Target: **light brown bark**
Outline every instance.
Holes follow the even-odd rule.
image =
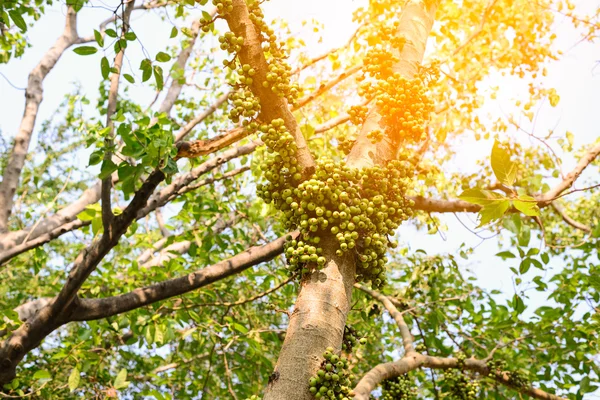
[[[300,293],[296,302],[282,349],[275,368],[275,373],[278,378],[268,385],[265,392],[264,400],[310,400],[314,398],[308,390],[308,381],[317,371],[323,359],[322,354],[329,345],[338,351],[341,347],[343,333],[351,303],[352,289],[355,278],[356,261],[352,256],[336,257],[335,252],[339,245],[334,237],[326,237],[321,241],[324,254],[327,259],[326,267],[303,280]],[[432,26],[435,7],[426,8],[422,1],[410,1],[405,8],[401,21],[399,33],[414,43],[400,54],[399,72],[413,75],[423,56],[426,41]],[[347,161],[348,166],[359,169],[376,165],[386,165],[396,152],[392,147],[391,142],[382,143],[379,150],[374,147],[366,135],[380,119],[374,110],[363,128],[359,138]],[[383,154],[374,157],[374,151]]]
[[[50,49],[44,55],[37,66],[30,72],[25,94],[25,109],[19,129],[14,139],[14,144],[0,184],[0,233],[8,232],[8,223],[12,210],[15,195],[28,151],[39,108],[43,98],[43,80],[54,67],[65,50],[78,41],[76,12],[72,7],[68,7],[65,27],[63,32]]]

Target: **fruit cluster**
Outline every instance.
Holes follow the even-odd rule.
[[[382,387],[382,394],[379,400],[411,400],[416,398],[417,390],[412,381],[407,374],[404,374],[392,379],[388,379],[383,382]]]
[[[506,362],[502,360],[491,360],[486,363],[489,369],[489,376],[494,377],[499,374],[508,375],[509,383],[513,386],[518,388],[527,386],[530,383],[525,374],[524,374],[519,371],[509,371]]]
[[[299,229],[301,233],[299,240],[290,240],[285,248],[290,271],[300,271],[307,273],[324,265],[325,257],[321,258],[322,250],[318,245],[323,235],[333,235],[339,244],[336,255],[340,256],[349,251],[357,256],[357,281],[370,281],[374,287],[380,287],[384,281],[384,267],[387,262],[385,255],[388,247],[397,246],[387,238],[410,214],[410,201],[404,197],[408,184],[407,176],[408,168],[402,161],[392,161],[385,167],[373,167],[360,170],[352,169],[325,159],[318,160],[315,172],[311,179],[298,183],[299,177],[289,151],[294,149],[293,141],[283,126],[283,121],[275,120],[276,126],[268,130],[263,140],[276,155],[265,160],[264,176],[269,182],[258,187],[258,194],[268,203],[273,203],[284,215],[284,223],[287,229]]]
[[[476,400],[480,388],[479,384],[476,380],[472,380],[467,377],[463,371],[464,367],[464,362],[466,359],[466,355],[461,352],[457,354],[458,364],[458,368],[452,368],[444,371],[444,386],[447,394],[446,398],[450,400]]]
[[[220,45],[221,50],[225,50],[229,53],[236,53],[240,51],[242,46],[244,42],[244,38],[240,36],[241,37],[236,37],[233,32],[227,32],[218,38]],[[229,61],[225,60],[224,59],[224,63]]]
[[[350,117],[350,122],[355,125],[361,125],[365,122],[368,110],[369,109],[365,106],[361,105],[356,105],[349,108],[348,113]]]
[[[344,351],[351,352],[358,342],[362,345],[367,344],[367,338],[363,336],[352,327],[347,325],[345,325],[342,343],[342,350]]]
[[[328,399],[350,400],[350,389],[351,381],[353,377],[348,370],[349,364],[348,360],[343,356],[335,355],[333,347],[328,347],[323,355],[324,359],[316,375],[309,380],[309,392],[314,395],[316,399]]]
[[[229,12],[233,11],[233,1],[231,0],[212,0],[212,4],[215,5],[219,14],[229,13]]]
[[[263,50],[267,59],[269,64],[266,76],[266,80],[262,82],[263,87],[269,88],[280,97],[285,97],[290,104],[294,104],[301,94],[301,91],[298,84],[291,84],[291,67],[286,61],[288,56],[283,46],[283,43],[279,43],[273,29],[264,21],[264,15],[260,7],[260,3],[255,0],[247,1],[250,19],[261,35]]]
[[[241,117],[244,117],[250,120],[256,117],[260,111],[261,108],[259,100],[248,90],[239,90],[231,93],[229,97],[229,100],[232,106],[229,110],[229,119],[233,122],[238,123]]]

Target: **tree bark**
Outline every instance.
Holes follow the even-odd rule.
[[[321,240],[324,255],[327,259],[326,267],[310,275],[310,279],[304,279],[290,321],[286,337],[275,368],[276,378],[269,383],[265,392],[264,400],[311,400],[315,397],[310,394],[308,382],[318,369],[323,359],[322,353],[330,346],[339,351],[341,347],[343,333],[351,303],[352,288],[355,278],[356,261],[353,256],[336,257],[335,252],[339,245],[334,237],[326,237]],[[436,7],[432,4],[427,8],[422,1],[410,1],[403,10],[398,34],[407,38],[407,44],[399,56],[401,61],[396,70],[408,77],[412,77],[423,57],[426,41],[432,26]],[[396,150],[392,148],[391,142],[380,142],[376,147],[366,136],[369,131],[379,128],[373,126],[381,119],[375,108],[370,112],[370,118],[363,127],[360,136],[347,161],[349,167],[360,169],[376,165],[384,165],[395,156]]]
[[[8,232],[8,221],[11,214],[15,195],[22,169],[24,165],[40,105],[43,99],[43,81],[56,64],[65,50],[78,41],[76,12],[70,5],[67,10],[66,24],[63,32],[52,47],[44,55],[37,66],[29,74],[25,97],[25,109],[19,129],[15,137],[13,147],[0,184],[0,233]]]

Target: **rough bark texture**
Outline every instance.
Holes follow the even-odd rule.
[[[56,64],[65,50],[78,41],[76,13],[72,7],[68,7],[65,28],[62,34],[51,48],[42,58],[39,63],[29,74],[25,95],[25,109],[19,129],[15,137],[13,147],[0,184],[0,233],[8,232],[8,221],[12,211],[14,197],[27,154],[39,108],[43,98],[43,81]]]
[[[355,272],[355,261],[353,256],[347,253],[342,258],[334,255],[338,245],[335,237],[328,237],[321,241],[325,256],[328,260],[324,268],[303,279],[300,292],[290,319],[285,339],[274,371],[279,377],[266,387],[265,400],[281,399],[308,400],[315,399],[308,390],[308,379],[316,373],[322,360],[322,355],[325,349],[330,346],[340,351],[346,318],[351,306],[351,298]]]

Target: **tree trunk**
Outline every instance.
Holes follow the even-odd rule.
[[[347,316],[351,305],[351,298],[355,272],[355,262],[353,254],[345,253],[341,258],[334,254],[339,245],[334,237],[327,237],[321,241],[325,256],[328,260],[324,268],[314,272],[302,280],[300,292],[290,319],[284,343],[274,373],[266,390],[265,400],[278,399],[310,400],[314,398],[308,390],[308,380],[315,374],[323,359],[322,355],[326,348],[331,346],[337,350],[341,348],[342,338]]]
[[[321,240],[324,255],[328,260],[324,268],[311,274],[309,279],[303,279],[300,292],[291,316],[286,336],[275,368],[265,392],[264,400],[311,400],[315,397],[309,393],[309,380],[318,370],[323,359],[323,353],[327,347],[333,347],[337,351],[341,348],[343,333],[351,303],[352,288],[355,278],[356,261],[352,255],[336,256],[335,252],[339,245],[334,237],[326,237]],[[395,71],[408,78],[413,76],[422,60],[427,39],[431,30],[436,9],[435,2],[429,1],[426,5],[423,1],[411,0],[404,7],[397,35],[406,38],[406,44],[399,54],[400,62],[394,67]],[[388,161],[395,158],[397,150],[387,141],[381,141],[375,146],[366,135],[373,129],[380,129],[379,122],[381,118],[376,108],[373,108],[347,161],[348,166],[359,169],[376,165],[386,165]]]

